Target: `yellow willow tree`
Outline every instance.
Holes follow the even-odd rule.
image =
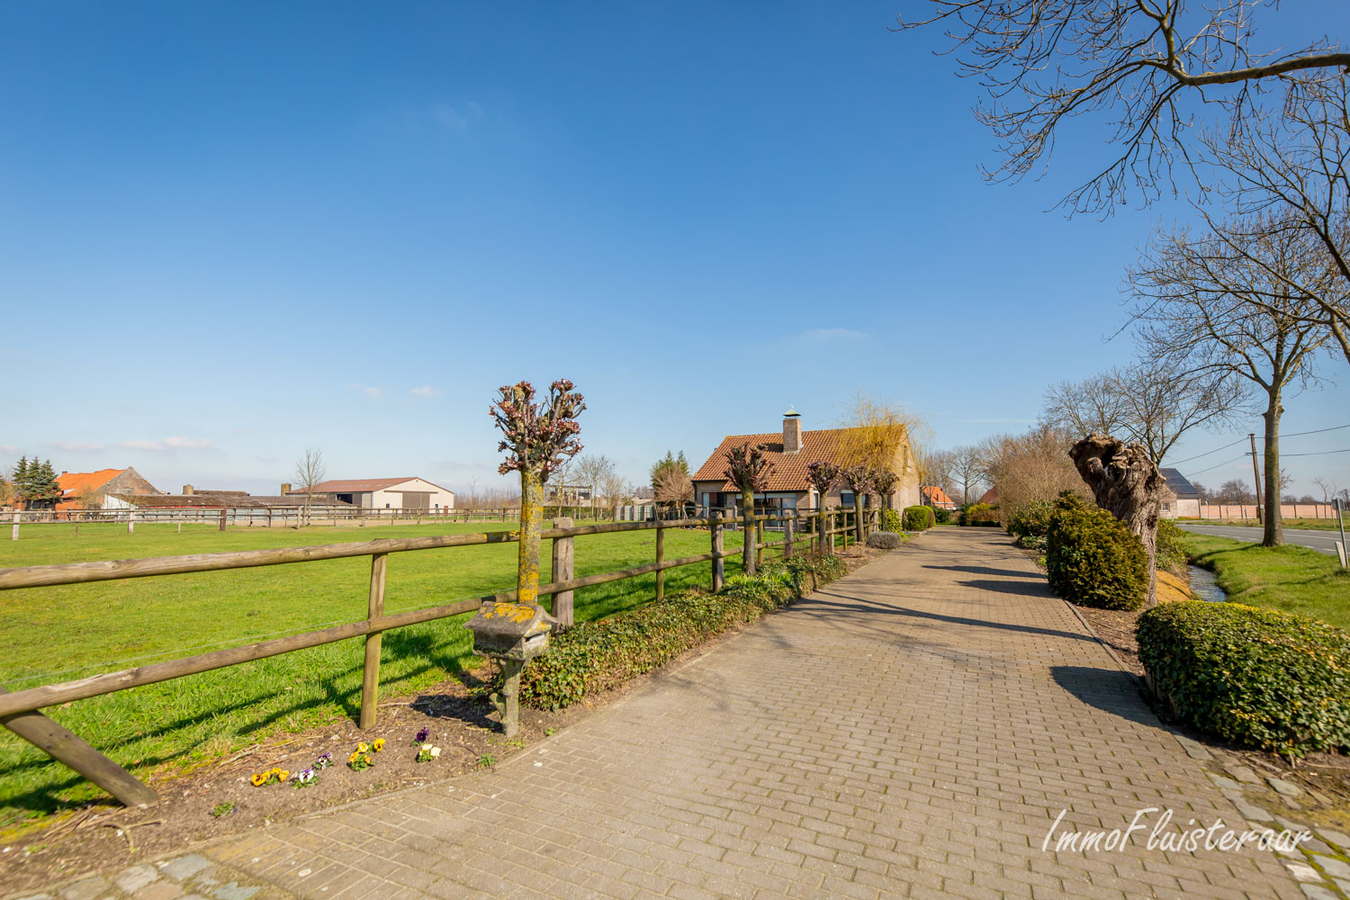
[[[521,504],[518,558],[517,603],[538,604],[540,546],[541,542],[543,485],[562,462],[580,452],[583,446],[576,436],[580,430],[575,418],[586,408],[582,395],[573,391],[574,383],[562,378],[552,384],[546,401],[536,405],[534,387],[525,381],[499,388],[499,399],[490,409],[490,415],[504,436],[497,449],[507,453],[507,458],[499,467],[500,475],[519,470],[521,481]]]
[[[768,477],[774,470],[774,465],[767,459],[765,445],[733,447],[726,452],[727,467],[723,476],[740,490],[744,530],[743,569],[744,574],[754,575],[756,570],[755,555],[756,534],[754,518],[754,493],[766,491]]]
[[[922,462],[926,458],[922,445],[930,433],[923,418],[908,412],[896,404],[860,393],[855,397],[852,407],[841,419],[836,457],[842,470],[862,468],[877,473],[889,473],[898,477],[887,485],[887,494],[912,468],[921,482],[928,475]],[[861,478],[861,473],[854,473],[856,478]]]

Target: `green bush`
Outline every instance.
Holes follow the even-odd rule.
[[[676,594],[599,621],[582,623],[552,637],[549,653],[531,661],[522,674],[520,701],[537,708],[556,709],[572,705],[585,696],[608,689],[655,668],[706,640],[790,603],[802,595],[841,576],[847,569],[838,557],[798,555],[780,564],[765,565],[756,576],[732,576],[719,594],[696,591]]]
[[[963,526],[995,526],[1000,524],[997,508],[989,504],[976,503],[963,508],[958,519],[959,524]]]
[[[1185,570],[1188,560],[1184,542],[1184,533],[1171,519],[1161,519],[1157,533],[1157,568],[1179,574]]]
[[[1142,543],[1120,521],[1104,510],[1079,504],[1060,503],[1051,517],[1046,539],[1046,562],[1051,589],[1058,595],[1076,604],[1098,608],[1136,610],[1146,602],[1148,580],[1147,559]]]
[[[909,506],[903,511],[902,520],[904,530],[912,532],[923,531],[933,526],[934,522],[931,508],[924,506]]]
[[[1140,658],[1159,696],[1165,698],[1179,717],[1195,727],[1236,743],[1296,756],[1310,750],[1350,751],[1350,633],[1318,620],[1274,610],[1227,603],[1180,601],[1149,609],[1140,617],[1137,632]]]
[[[1045,501],[1033,501],[1011,512],[1007,525],[1007,530],[1016,540],[1018,546],[1028,549],[1044,549],[1046,536],[1049,530],[1051,517],[1056,508],[1052,503]]]
[[[885,532],[897,533],[904,530],[902,520],[900,514],[893,509],[887,509],[881,510],[881,530]]]
[[[934,508],[934,516],[935,524],[946,524],[950,522],[952,517],[952,512],[945,508]]]

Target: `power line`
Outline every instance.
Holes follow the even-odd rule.
[[[1169,461],[1169,465],[1178,465],[1216,453],[1229,448],[1243,442],[1244,438],[1221,447],[1189,458],[1177,461]]]
[[[1313,456],[1335,454],[1350,452],[1350,448],[1344,448],[1346,449],[1323,451],[1299,453],[1284,453],[1280,454],[1280,458],[1291,457],[1296,457]]]
[[[1190,477],[1197,475],[1203,474],[1207,472],[1247,458],[1251,454],[1244,453],[1227,461],[1226,461],[1197,472],[1191,473]]]
[[[1336,426],[1312,431],[1308,431],[1296,433],[1282,434],[1281,437],[1290,437],[1322,433],[1350,428],[1350,424],[1343,424],[1345,425]],[[1340,451],[1331,451],[1335,453]]]

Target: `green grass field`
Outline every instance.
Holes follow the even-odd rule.
[[[1318,530],[1333,531],[1338,530],[1341,526],[1335,518],[1316,519],[1304,518],[1286,518],[1281,520],[1284,528],[1303,530]],[[1261,527],[1262,523],[1255,519],[1247,519],[1203,520],[1195,518],[1178,519],[1178,522],[1197,524],[1248,527]],[[1350,533],[1350,519],[1345,522],[1345,529]]]
[[[365,618],[369,580],[368,557],[246,569],[0,592],[0,638],[7,649],[0,663],[0,686],[12,691]],[[355,639],[78,702],[45,712],[138,775],[199,764],[280,732],[296,731],[356,713],[360,700],[363,640]],[[82,526],[77,539],[67,525],[23,526],[21,541],[0,541],[0,568],[97,560],[204,553],[505,529],[511,526],[458,525],[384,526],[376,528],[234,529],[221,534],[214,526],[141,525],[129,536],[124,525]],[[386,611],[392,613],[514,589],[515,543],[390,554],[387,573]],[[99,790],[7,731],[0,729],[0,829],[26,823],[101,794]],[[389,631],[382,642],[381,697],[413,693],[475,666],[465,616]],[[576,537],[577,577],[648,563],[654,559],[654,531]],[[578,591],[574,602],[577,621],[592,620],[650,601],[654,593],[654,574]],[[667,559],[708,552],[708,532],[673,529],[666,534]],[[667,591],[709,584],[711,567],[707,563],[667,571]],[[739,532],[725,533],[726,549],[740,546]],[[542,580],[548,580],[549,542],[545,541]],[[727,575],[741,571],[737,558],[726,559]]]
[[[1254,606],[1268,607],[1316,618],[1350,630],[1350,575],[1343,571],[1335,557],[1302,547],[1290,545],[1269,549],[1252,543],[1225,538],[1186,533],[1184,540],[1188,553],[1196,564],[1214,570],[1218,585],[1226,591],[1231,601]]]

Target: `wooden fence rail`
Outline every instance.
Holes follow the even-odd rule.
[[[485,601],[514,601],[515,591],[393,614],[384,614],[387,560],[390,553],[518,542],[518,531],[376,540],[303,547],[0,569],[0,591],[370,556],[371,562],[367,618],[319,630],[12,692],[0,688],[0,724],[99,785],[127,806],[155,802],[156,794],[121,767],[39,712],[43,708],[250,662],[357,637],[366,639],[359,724],[364,730],[375,726],[382,635],[385,631],[473,612]],[[554,597],[553,613],[565,627],[572,624],[571,594],[579,589],[655,573],[657,599],[664,596],[666,570],[711,562],[713,589],[724,586],[724,559],[739,554],[759,559],[764,549],[781,548],[786,558],[798,543],[811,542],[822,552],[832,552],[841,535],[845,548],[855,532],[855,510],[843,507],[815,511],[774,510],[764,514],[723,517],[718,509],[703,517],[572,526],[570,519],[561,518],[541,536],[554,542],[552,582],[540,586],[539,595]],[[611,572],[573,578],[572,542],[576,537],[655,529],[655,562]],[[708,526],[711,534],[710,552],[676,559],[665,559],[665,529]],[[723,550],[723,530],[740,526],[745,538],[741,550]],[[782,541],[765,542],[764,527],[772,522],[782,527]],[[864,531],[875,528],[875,512],[864,515]]]

